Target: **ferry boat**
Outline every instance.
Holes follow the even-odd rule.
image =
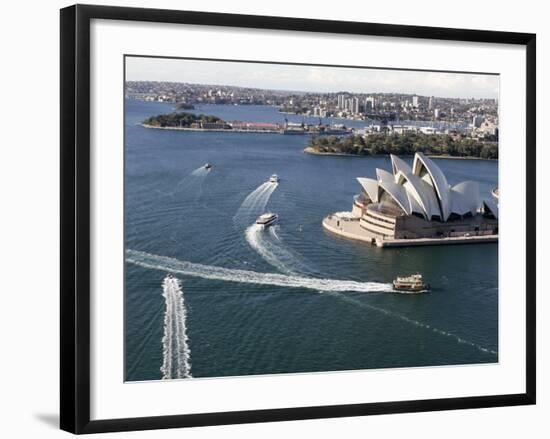
[[[277,174],[274,174],[270,176],[269,181],[270,182],[275,183],[279,181],[279,178]]]
[[[269,212],[261,215],[257,218],[256,223],[256,224],[261,225],[265,228],[266,227],[270,226],[277,222],[278,218],[278,215],[274,213]]]
[[[413,275],[401,277],[397,277],[393,282],[393,286],[395,290],[400,291],[422,292],[430,289],[429,284],[425,283],[421,274],[413,274]]]
[[[204,166],[205,170],[206,168],[207,170],[212,168],[212,165],[210,163],[206,163]]]

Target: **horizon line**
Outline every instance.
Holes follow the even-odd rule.
[[[227,84],[202,83],[179,81],[144,79],[125,79],[125,85],[129,82],[144,82],[167,83],[192,85],[214,87],[231,87],[245,89],[282,92],[310,94],[346,94],[355,95],[359,94],[406,95],[422,97],[431,97],[441,99],[462,99],[485,100],[498,100],[498,98],[492,97],[448,97],[432,95],[425,95],[417,93],[405,92],[383,92],[379,91],[363,92],[353,92],[342,90],[326,92],[320,91],[290,90],[292,89],[263,88],[259,87],[246,86]]]

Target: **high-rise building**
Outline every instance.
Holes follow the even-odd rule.
[[[347,98],[345,101],[345,110],[352,112],[353,104],[353,99],[351,98]]]
[[[352,97],[351,108],[352,113],[357,114],[359,113],[359,99],[358,97],[354,97],[353,99]]]
[[[434,97],[432,96],[430,96],[428,103],[428,110],[432,110],[434,106]]]
[[[375,108],[375,98],[371,96],[370,96],[366,98],[365,97],[364,109],[365,107],[365,112],[373,111]]]
[[[416,95],[412,97],[412,104],[413,108],[418,108],[418,95],[417,97]]]
[[[345,108],[345,96],[344,94],[340,94],[339,96],[338,94],[338,108],[342,110]]]

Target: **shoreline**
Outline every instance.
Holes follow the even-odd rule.
[[[159,126],[142,123],[136,124],[144,128],[149,129],[169,130],[176,131],[205,132],[213,132],[236,133],[263,134],[292,135],[308,136],[317,135],[328,135],[331,133],[318,133],[306,130],[302,131],[296,131],[281,129],[253,129],[231,128],[226,129],[220,128],[198,128],[175,126]],[[343,133],[340,135],[347,135],[351,133]]]
[[[319,152],[310,147],[303,148],[303,152],[307,154],[323,156],[339,156],[360,157],[374,157],[376,156],[368,155],[348,154],[349,153],[328,152]]]
[[[379,154],[371,155],[367,154],[363,155],[338,152],[320,152],[310,147],[307,147],[302,151],[307,154],[322,156],[337,156],[354,157],[367,158],[371,157],[375,158],[380,157],[387,157],[390,153],[383,154]],[[464,156],[439,155],[433,154],[426,154],[427,157],[433,158],[437,158],[459,160],[475,160],[498,161],[498,159],[494,159],[471,156],[464,157]],[[414,157],[414,155],[402,155],[399,157]]]
[[[142,123],[137,125],[139,125],[145,128],[150,129],[168,130],[177,131],[205,132],[216,132],[239,133],[267,134],[284,134],[277,130],[260,130],[228,129],[218,129],[212,128],[206,129],[202,128],[180,127],[170,127],[166,126],[164,127],[145,124]]]

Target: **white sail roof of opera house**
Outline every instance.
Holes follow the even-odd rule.
[[[441,212],[441,218],[444,222],[448,219],[451,213],[451,202],[450,187],[444,174],[436,164],[422,153],[416,153],[414,157],[413,166],[413,173],[421,178],[433,187],[437,194],[439,205]]]
[[[368,178],[363,178],[359,177],[361,178],[356,178],[362,187],[366,194],[372,202],[377,203],[378,201],[378,181],[374,179]]]
[[[422,213],[426,219],[430,220],[434,216],[440,217],[440,212],[439,205],[436,194],[432,187],[425,181],[410,172],[406,173],[399,171],[395,176],[398,184],[402,185],[407,191],[418,203],[421,207],[420,213]]]
[[[483,208],[485,212],[489,211],[493,214],[496,219],[498,219],[499,212],[498,209],[498,204],[493,200],[491,199],[487,199],[483,201]]]
[[[380,192],[385,192],[390,195],[395,202],[399,205],[406,214],[410,215],[413,211],[413,207],[410,202],[408,194],[406,190],[403,186],[399,185],[394,181],[388,180],[379,180],[379,187],[383,190]],[[417,205],[414,211],[418,211]],[[381,197],[379,195],[379,200]]]
[[[462,182],[451,187],[442,171],[432,160],[420,153],[416,153],[411,167],[403,159],[391,154],[392,173],[382,169],[376,169],[376,179],[362,177],[357,179],[366,194],[373,203],[381,202],[385,192],[405,214],[410,215],[416,213],[428,220],[436,219],[447,221],[452,214],[462,216],[469,213],[474,214],[483,206],[480,198],[478,182],[468,181]]]
[[[400,171],[406,174],[412,173],[412,170],[410,166],[403,160],[397,156],[393,154],[390,154],[390,156],[392,164],[392,171],[394,175],[395,175]]]
[[[393,175],[387,171],[379,168],[377,168],[376,171],[376,173],[378,181],[394,181],[395,179]]]
[[[456,185],[451,188],[451,211],[459,215],[464,215],[469,212],[475,214],[480,205],[479,186],[476,182],[470,181],[466,181]]]

